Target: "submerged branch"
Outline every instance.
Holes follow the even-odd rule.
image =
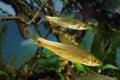
[[[0,18],[0,21],[11,20],[19,20],[19,17],[15,17],[17,16],[13,17],[12,17]]]
[[[44,6],[48,1],[49,0],[45,0],[43,3],[38,9],[32,19],[28,22],[26,23],[29,25],[33,23],[34,21],[35,23],[35,19],[39,16],[40,11],[42,10]]]
[[[27,22],[23,19],[22,19],[18,16],[9,16],[11,17],[0,18],[0,22],[8,20],[16,20],[21,22],[25,24],[27,24]]]
[[[45,0],[41,6],[40,6],[31,20],[29,21],[28,22],[22,19],[18,16],[13,17],[15,16],[10,17],[12,16],[4,18],[0,18],[0,21],[11,20],[18,20],[25,23],[25,24],[29,25],[33,23],[34,21],[35,23],[35,19],[39,16],[40,11],[42,10],[44,6],[48,1],[49,0]]]

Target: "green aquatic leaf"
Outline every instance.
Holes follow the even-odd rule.
[[[63,74],[62,74],[59,72],[57,72],[57,74],[60,78],[60,80],[64,80],[64,78]]]
[[[106,52],[106,57],[105,55],[104,62],[107,63],[108,62],[114,64],[115,62],[116,57],[115,54],[116,56],[116,51],[119,46],[120,41],[119,43],[120,39],[120,31],[118,29],[114,34],[112,37],[111,35],[112,39],[112,40],[109,47]]]
[[[62,60],[58,60],[60,59],[55,55],[50,55],[48,56],[46,55],[47,58],[43,57],[45,58],[41,58],[36,61],[37,63],[37,64],[42,65],[40,67],[42,68],[39,68],[43,70],[48,69],[52,69],[57,70],[60,66],[62,62]]]
[[[117,67],[111,64],[106,64],[102,66],[102,70],[109,69],[109,68],[112,69],[119,69]]]
[[[0,71],[0,76],[4,75],[5,77],[6,75],[7,80],[9,80],[9,75],[5,72],[1,70]],[[0,80],[1,80],[1,79],[0,78]]]
[[[72,62],[74,64],[74,68],[78,70],[76,71],[80,71],[86,74],[87,72],[84,66],[83,65],[78,63]]]

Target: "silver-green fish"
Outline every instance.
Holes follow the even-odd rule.
[[[86,71],[89,73],[83,75],[79,74],[77,74],[73,75],[72,79],[70,80],[115,80],[117,79],[104,75],[103,75],[93,71],[93,70],[90,69]]]
[[[67,28],[78,30],[87,30],[91,28],[91,26],[90,25],[86,23],[72,18],[66,17],[55,17],[49,16],[45,16],[45,20],[42,21],[46,21],[50,21],[48,22],[53,23],[59,26],[61,26]],[[42,22],[41,21],[39,22],[38,23]]]
[[[51,51],[57,55],[69,61],[71,61],[79,63],[90,66],[101,66],[102,64],[103,63],[90,53],[84,49],[83,48],[72,45],[66,44],[61,43],[47,40],[39,37],[38,36],[35,40],[31,39],[28,40],[23,42],[23,44],[33,44],[38,46],[39,47],[43,47]]]
[[[43,47],[48,49],[53,52],[57,55],[70,61],[77,62],[85,65],[92,66],[98,66],[102,65],[102,62],[96,58],[90,53],[84,49],[76,46],[66,44],[58,43],[60,42],[55,42],[43,39],[44,38],[38,38],[35,42],[35,44],[39,47]]]

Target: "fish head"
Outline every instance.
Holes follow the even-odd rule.
[[[79,22],[81,23],[77,24],[75,28],[77,29],[75,30],[90,30],[94,28],[89,24],[83,22]]]
[[[76,30],[87,30],[87,25],[85,24],[80,24],[82,23],[76,25]]]
[[[90,66],[101,66],[103,63],[98,59],[92,55],[89,55],[88,58],[82,59],[82,63],[85,65]]]

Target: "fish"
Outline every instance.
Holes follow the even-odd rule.
[[[89,52],[83,48],[73,45],[65,44],[58,42],[56,42],[44,39],[45,38],[38,37],[33,40],[30,38],[30,40],[26,40],[21,43],[24,45],[28,45],[28,44],[32,45],[31,44],[35,45],[39,47],[43,47],[51,51],[55,54],[61,57],[66,60],[79,63],[84,65],[91,66],[101,66],[102,64],[103,63]]]
[[[65,28],[67,28],[77,30],[90,30],[92,28],[91,25],[88,24],[79,20],[73,18],[65,17],[61,17],[53,16],[55,17],[51,16],[44,16],[44,20],[42,21],[41,18],[38,22],[38,24],[45,21],[51,22],[49,23],[53,24],[64,27]],[[43,19],[43,18],[42,17],[42,19]]]
[[[76,41],[71,39],[71,36],[67,33],[65,33],[61,31],[59,35],[59,40],[61,43],[73,45],[79,46],[79,45]]]
[[[72,76],[71,80],[117,80],[115,78],[107,76],[107,75],[100,74],[88,68],[87,69],[87,74],[82,75],[80,74],[73,74],[73,78]]]

